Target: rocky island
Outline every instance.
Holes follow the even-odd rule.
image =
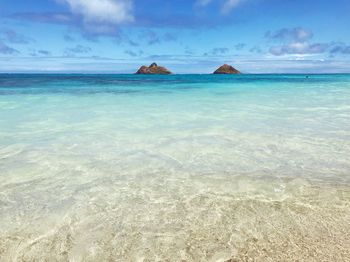
[[[172,74],[172,72],[167,69],[167,68],[159,66],[155,63],[153,63],[149,66],[141,66],[139,70],[135,73],[138,74]]]
[[[223,65],[216,70],[213,74],[240,74],[242,73],[230,65],[226,64],[225,64]]]

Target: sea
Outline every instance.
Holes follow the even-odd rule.
[[[350,74],[322,75],[265,74],[229,75],[148,75],[38,74],[0,74],[0,261],[262,261],[350,261]]]

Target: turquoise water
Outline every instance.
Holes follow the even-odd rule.
[[[267,75],[239,75],[235,76],[199,75],[146,76],[124,75],[14,75],[0,75],[0,259],[6,261],[97,261],[217,261],[255,259],[259,261],[312,260],[344,261],[350,258],[350,103],[350,75]]]

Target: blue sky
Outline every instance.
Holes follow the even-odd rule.
[[[0,0],[0,72],[43,72],[134,73],[140,65],[156,62],[167,67],[176,73],[210,73],[223,63],[229,63],[245,73],[295,73],[306,72],[310,73],[325,72],[335,73],[350,72],[350,0],[170,0],[4,0]]]

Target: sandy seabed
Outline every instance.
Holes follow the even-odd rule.
[[[311,183],[302,179],[277,179],[269,176],[256,178],[256,175],[208,174],[202,175],[186,173],[178,174],[159,170],[140,176],[136,173],[118,177],[107,176],[92,180],[86,179],[84,185],[66,187],[65,182],[71,174],[56,176],[49,179],[39,179],[24,183],[2,187],[1,204],[0,256],[2,261],[350,261],[350,187],[315,182]],[[10,196],[12,190],[16,190],[17,201]],[[71,185],[78,185],[77,179],[70,179]],[[83,169],[79,181],[84,180]]]

